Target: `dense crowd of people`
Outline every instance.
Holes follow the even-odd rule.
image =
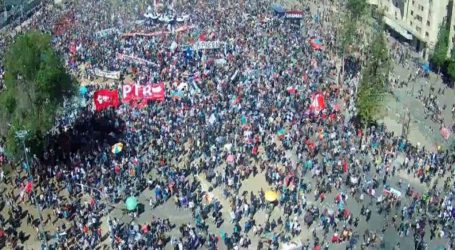
[[[455,187],[451,178],[455,159],[452,151],[431,152],[422,147],[414,147],[406,139],[386,131],[382,125],[364,130],[354,119],[356,111],[354,99],[359,78],[360,62],[352,57],[347,61],[344,81],[339,83],[337,61],[333,53],[336,44],[335,27],[325,26],[305,11],[299,25],[273,14],[271,6],[260,1],[223,2],[220,6],[217,1],[190,1],[182,5],[176,3],[147,9],[124,1],[121,7],[102,0],[69,2],[62,8],[44,8],[30,23],[30,27],[53,34],[53,43],[65,60],[69,71],[79,78],[95,79],[95,69],[121,72],[121,79],[111,84],[119,89],[130,80],[140,84],[164,81],[168,95],[163,102],[154,102],[142,109],[124,104],[117,108],[99,112],[93,110],[93,92],[105,86],[91,85],[88,94],[81,97],[88,104],[71,113],[72,118],[60,117],[56,135],[43,157],[32,156],[33,190],[27,190],[30,179],[20,168],[14,178],[1,178],[15,188],[1,194],[9,214],[8,218],[0,218],[0,236],[13,250],[27,240],[19,218],[23,218],[39,232],[39,222],[59,225],[47,237],[53,249],[96,248],[107,234],[109,245],[116,249],[163,249],[168,244],[177,249],[218,248],[239,249],[277,249],[305,237],[300,249],[327,249],[336,244],[345,244],[347,249],[384,247],[383,233],[392,229],[402,237],[412,237],[415,249],[425,249],[428,242],[436,238],[443,239],[452,250],[455,243]],[[140,196],[144,190],[153,190],[149,205],[128,213],[131,218],[139,218],[142,209],[154,209],[171,199],[178,208],[191,213],[194,219],[192,224],[174,225],[172,218],[149,218],[128,223],[109,214],[129,196]],[[264,174],[268,187],[279,194],[276,201],[266,200],[266,190],[240,192],[244,180]],[[386,217],[383,230],[361,230],[374,214]],[[429,188],[423,192],[403,182],[400,173],[417,178]],[[311,96],[322,93],[326,107],[319,113],[311,109]],[[199,41],[219,41],[222,45],[217,48],[190,50]],[[39,218],[24,210],[22,206],[35,204],[48,213]],[[125,146],[121,153],[112,153],[110,147],[120,140]],[[309,41],[316,38],[323,42],[323,48],[315,49]],[[187,86],[177,98],[168,94],[179,91],[182,82]],[[154,36],[139,35],[158,31],[167,33]],[[168,22],[159,21],[159,15],[171,16]],[[157,17],[144,21],[144,12]],[[220,233],[214,228],[229,228],[234,229]],[[137,59],[128,60],[118,55],[130,55]],[[436,185],[435,179],[443,180],[444,185]],[[209,182],[210,188],[203,188],[202,182]],[[214,190],[220,190],[223,196],[216,196]],[[400,243],[393,242],[393,247],[400,249]],[[264,222],[258,214],[267,214]],[[102,227],[107,219],[107,230]]]

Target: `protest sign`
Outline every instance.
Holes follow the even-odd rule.
[[[295,10],[290,10],[285,13],[285,18],[288,19],[302,19],[303,17],[303,11]]]
[[[96,31],[95,36],[100,37],[105,37],[110,35],[119,33],[119,30],[116,28],[108,28],[110,29],[105,29],[97,32]]]
[[[95,69],[94,71],[94,75],[105,78],[117,80],[120,79],[120,71],[104,71],[99,69]]]
[[[141,64],[146,65],[150,65],[159,66],[154,63],[150,61],[146,60],[145,59],[130,55],[126,55],[121,53],[117,53],[117,59],[120,60],[128,60]]]
[[[218,41],[198,41],[193,45],[193,49],[195,50],[212,49],[217,49],[221,47],[222,42]]]
[[[124,103],[128,103],[134,101],[163,101],[165,97],[165,88],[163,83],[158,83],[154,84],[141,85],[135,84],[124,85],[122,88],[122,99]]]

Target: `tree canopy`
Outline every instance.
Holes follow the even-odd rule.
[[[391,63],[387,46],[387,42],[381,29],[375,32],[372,42],[369,45],[367,64],[363,67],[362,72],[361,79],[356,101],[360,120],[366,125],[373,123],[378,119],[382,109],[384,96],[388,89],[389,74],[391,69]]]
[[[365,15],[367,10],[368,4],[366,0],[348,0],[346,3],[346,7],[347,9],[351,19],[357,20],[361,17]]]
[[[361,20],[366,14],[368,9],[368,5],[366,0],[348,0],[345,6],[346,10],[343,15],[341,22],[342,23],[339,35],[340,38],[338,39],[339,43],[340,53],[344,54],[348,52],[349,48],[354,42],[358,36],[358,31]]]
[[[74,82],[65,69],[62,61],[52,47],[50,35],[35,31],[32,31],[16,37],[14,42],[8,49],[4,59],[5,71],[5,80],[6,90],[0,93],[0,117],[2,122],[0,125],[0,133],[6,140],[6,150],[12,156],[16,156],[21,152],[18,147],[20,145],[15,137],[16,131],[21,130],[27,130],[29,135],[27,141],[32,153],[39,154],[44,149],[43,140],[45,135],[54,125],[56,111],[61,105],[65,96],[73,95],[75,88]]]
[[[444,66],[445,62],[446,62],[449,44],[449,31],[448,27],[444,24],[442,24],[439,31],[438,35],[438,39],[434,50],[431,58],[431,62],[439,69]]]
[[[452,80],[455,79],[455,62],[453,59],[449,61],[447,67],[447,73],[448,75]]]
[[[340,54],[344,55],[345,54],[349,51],[349,47],[353,44],[356,38],[357,34],[357,26],[356,22],[350,19],[346,19],[348,20],[345,20],[343,25],[341,28],[339,43]]]

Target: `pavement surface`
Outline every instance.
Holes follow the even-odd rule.
[[[195,224],[190,210],[179,208],[175,205],[172,198],[166,202],[154,208],[149,205],[149,201],[153,194],[153,190],[145,189],[138,197],[140,203],[144,205],[145,209],[138,217],[134,218],[126,213],[124,204],[111,204],[115,207],[109,212],[108,217],[116,218],[127,224],[133,223],[140,224],[149,222],[152,217],[168,218],[172,224],[178,225],[168,235],[175,236],[179,235],[178,228],[181,224]],[[360,217],[359,226],[355,229],[355,233],[360,235],[367,229],[372,232],[380,232],[384,230],[383,245],[379,242],[368,249],[392,249],[399,241],[402,249],[414,249],[413,237],[399,237],[388,222],[394,214],[400,215],[401,211],[393,211],[387,218],[384,214],[378,214],[374,209],[370,221],[366,222],[364,217]],[[212,193],[223,205],[222,213],[225,221],[219,229],[215,225],[209,218],[208,223],[210,232],[229,233],[233,232],[233,224],[229,223],[230,202],[222,194],[223,186],[213,189]],[[409,183],[417,192],[425,192],[427,186],[403,171],[398,171],[396,175],[390,178],[388,183],[403,193]],[[332,189],[332,193],[327,193],[327,197],[324,202],[316,201],[313,192],[306,193],[305,196],[309,206],[314,205],[321,209],[326,208],[334,210],[337,208],[334,202],[336,195],[340,192],[348,194],[349,190],[340,190]],[[242,182],[240,193],[246,191],[256,193],[261,190],[267,190],[271,188],[266,182],[264,172]],[[322,227],[317,221],[309,228],[304,226],[303,214],[298,218],[303,228],[301,235],[292,239],[296,242],[304,242],[312,237],[314,229],[318,235],[322,235]],[[30,238],[23,245],[25,249],[39,249],[39,242],[36,238],[35,229],[25,224],[27,220],[23,219],[21,228],[25,229],[26,233],[30,234]],[[348,198],[347,206],[353,215],[359,215],[362,204],[374,203],[376,201],[367,197],[363,203],[359,202],[353,197]],[[45,221],[45,231],[51,234],[64,222],[60,220],[54,223],[46,219],[48,214],[52,214],[51,210],[45,210],[43,214]],[[103,242],[98,249],[109,249],[110,241],[108,235],[107,216],[102,221]],[[258,224],[263,224],[268,219],[265,210],[260,210],[254,218]],[[199,179],[204,190],[208,190],[212,185],[202,175],[192,177]],[[249,235],[252,240],[251,249],[257,249],[257,245],[260,240],[265,240],[261,237],[255,236],[250,231]],[[437,239],[429,242],[429,250],[445,244],[443,239]],[[270,219],[275,219],[282,215],[283,211],[277,206],[270,215]],[[303,180],[314,187],[316,181],[308,174]],[[345,249],[346,243],[331,245],[330,249]],[[28,204],[24,207],[36,217],[36,209]],[[286,155],[291,159],[296,157],[294,150],[287,150]],[[404,159],[400,154],[393,163],[398,166]],[[88,202],[88,193],[81,198]],[[397,187],[400,179],[403,180],[401,188]],[[226,249],[224,244],[219,243],[220,249]],[[442,186],[442,181],[436,180],[432,183],[438,183]],[[10,188],[2,183],[1,188]],[[378,188],[378,192],[382,192],[382,185]],[[165,249],[172,249],[169,243]],[[239,222],[243,226],[245,219]],[[216,168],[224,168],[223,164]],[[5,209],[1,213],[6,216]],[[378,180],[381,184],[383,180]]]

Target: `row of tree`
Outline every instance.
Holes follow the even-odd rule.
[[[340,46],[339,46],[343,64],[342,71],[344,71],[344,61],[345,57],[350,56],[355,52],[363,54],[362,57],[365,61],[362,64],[360,81],[357,92],[356,103],[358,117],[365,127],[379,120],[383,105],[385,95],[388,91],[390,68],[391,63],[383,26],[382,17],[378,19],[379,24],[374,27],[368,25],[370,10],[366,0],[348,0],[346,3],[346,10],[343,19],[343,23],[338,38]],[[361,36],[361,28],[372,29],[373,35],[365,41],[358,41]],[[361,45],[367,44],[363,49],[359,47],[355,48],[354,44]]]
[[[61,108],[64,97],[72,95],[76,88],[73,80],[67,72],[61,59],[51,45],[51,36],[40,32],[30,32],[16,37],[14,42],[9,48],[3,61],[5,72],[5,89],[0,94],[0,134],[10,157],[18,158],[22,152],[20,142],[16,136],[17,131],[24,130],[28,132],[26,143],[33,154],[40,155],[45,147],[45,136],[55,123],[55,117],[57,109]]]
[[[438,39],[434,50],[432,55],[430,61],[435,68],[437,68],[438,72],[443,72],[450,77],[452,81],[455,81],[455,50],[450,51],[452,53],[449,53],[449,46],[450,33],[449,28],[445,22],[440,27],[438,35]]]

